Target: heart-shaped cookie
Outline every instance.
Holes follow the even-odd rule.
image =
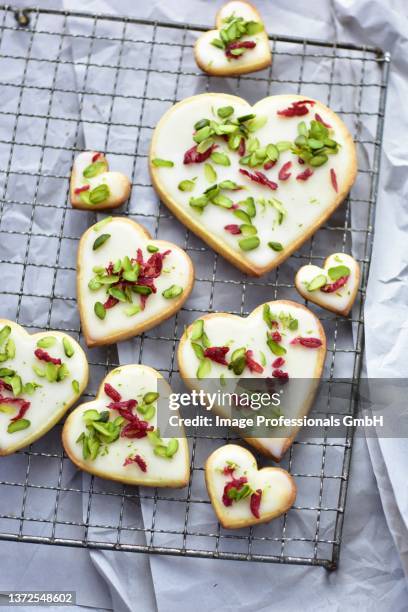
[[[72,206],[77,209],[98,211],[108,209],[114,209],[122,205],[129,197],[131,189],[131,184],[129,178],[121,172],[109,171],[109,167],[108,162],[104,154],[91,151],[87,151],[78,155],[75,159],[71,175],[70,186],[70,197]]]
[[[354,182],[356,174],[356,155],[354,143],[346,127],[336,114],[320,102],[295,95],[272,96],[261,100],[253,108],[243,99],[226,94],[210,93],[187,98],[174,106],[161,118],[154,132],[150,153],[150,166],[152,183],[163,201],[182,222],[233,264],[246,273],[259,276],[277,266],[306,241],[342,202]]]
[[[174,314],[180,309],[190,294],[194,279],[194,272],[192,262],[186,253],[176,245],[162,240],[152,240],[144,227],[126,218],[114,218],[110,217],[89,228],[82,237],[79,244],[77,268],[77,295],[83,333],[88,347],[115,343],[134,336],[153,327]]]
[[[248,73],[264,69],[271,64],[271,54],[269,40],[259,13],[254,6],[247,2],[234,0],[223,6],[217,14],[216,19],[216,29],[206,32],[199,37],[195,44],[194,52],[197,65],[204,71],[212,75],[228,76]]]
[[[254,456],[247,450],[235,444],[227,444],[214,451],[206,461],[205,470],[205,477],[208,493],[218,519],[222,526],[227,529],[235,529],[268,522],[284,513],[294,504],[296,496],[296,485],[291,475],[285,469],[274,467],[267,467],[259,470]]]
[[[358,263],[352,256],[342,253],[334,253],[326,259],[322,268],[311,264],[301,267],[298,271],[295,278],[295,286],[299,293],[306,299],[326,309],[341,315],[347,316],[351,310],[358,291],[360,276],[360,268]]]
[[[30,335],[19,324],[0,318],[0,455],[8,455],[27,446],[44,435],[54,426],[81,395],[88,383],[88,363],[85,355],[78,343],[66,334],[55,331],[47,331]]]
[[[81,469],[99,477],[134,485],[142,485],[160,487],[185,487],[189,480],[189,453],[187,441],[183,430],[180,438],[162,439],[156,425],[161,401],[166,401],[171,392],[170,387],[156,370],[144,365],[127,365],[111,371],[102,383],[95,401],[81,405],[69,415],[64,425],[62,440],[66,452],[75,465]],[[162,395],[160,399],[159,388]]]
[[[326,339],[322,325],[315,315],[304,306],[290,301],[280,300],[260,305],[246,319],[226,313],[214,313],[203,316],[188,327],[181,338],[178,351],[178,358],[180,373],[186,385],[192,389],[216,392],[234,392],[238,379],[258,378],[275,380],[277,391],[285,384],[285,417],[298,418],[307,414],[311,407],[323,369],[326,350]],[[279,461],[292,443],[299,428],[275,427],[269,437],[248,437],[246,441],[267,456]],[[213,409],[223,417],[231,417],[231,406],[216,404]],[[265,383],[261,382],[259,391],[266,391]],[[275,410],[271,416],[279,416]]]

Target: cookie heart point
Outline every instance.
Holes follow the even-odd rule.
[[[218,519],[222,526],[227,529],[236,529],[268,522],[286,512],[294,504],[296,497],[296,485],[291,475],[281,468],[267,467],[259,470],[254,456],[247,450],[235,444],[229,444],[216,449],[207,460],[205,467],[205,480],[210,499]]]
[[[129,178],[121,172],[110,171],[108,161],[102,153],[92,152],[83,152],[76,157],[72,171],[70,183],[70,193],[71,203],[73,207],[81,210],[92,210],[96,211],[110,209],[114,209],[122,205],[129,197],[131,189],[131,184]]]

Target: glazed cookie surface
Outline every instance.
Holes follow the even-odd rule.
[[[171,393],[170,388],[159,373],[150,367],[139,365],[126,365],[111,371],[102,383],[95,401],[84,404],[75,409],[66,420],[63,431],[63,445],[70,459],[81,469],[99,477],[134,485],[138,484],[161,487],[184,487],[189,481],[189,454],[187,441],[183,433],[179,438],[161,439],[157,426],[159,394],[157,381],[161,381],[160,390],[167,389],[166,393]]]
[[[190,294],[193,285],[194,273],[191,260],[181,248],[172,243],[161,240],[152,240],[148,232],[140,225],[128,219],[119,217],[106,219],[88,229],[82,237],[79,244],[77,270],[77,296],[83,332],[88,346],[111,344],[134,336],[153,327],[174,314],[180,309]]]
[[[325,260],[323,267],[309,264],[302,267],[298,270],[295,280],[295,286],[299,293],[306,299],[326,309],[341,315],[347,316],[351,310],[358,291],[360,276],[360,270],[358,262],[350,255],[343,253],[334,253]]]
[[[19,325],[8,320],[0,319],[0,455],[7,455],[27,446],[44,435],[54,426],[81,395],[88,383],[88,365],[85,354],[79,344],[68,335],[57,331],[47,331],[30,335]]]
[[[77,209],[99,211],[97,210],[113,209],[122,205],[129,197],[131,189],[131,184],[129,178],[121,172],[110,171],[108,162],[105,156],[101,153],[91,151],[87,151],[80,154],[75,158],[70,181],[70,197],[72,206]]]
[[[326,340],[324,331],[317,317],[305,307],[295,302],[280,300],[260,305],[246,319],[225,313],[216,313],[203,316],[187,328],[180,341],[178,352],[178,359],[181,376],[188,387],[192,389],[211,391],[234,392],[238,379],[267,378],[273,381],[277,392],[284,385],[286,394],[283,417],[297,418],[306,415],[311,407],[323,369],[326,350]],[[253,436],[247,438],[247,442],[264,454],[279,461],[293,441],[298,429],[273,428],[269,437],[259,437],[259,432],[270,431],[258,429]],[[223,417],[231,417],[231,406],[215,405],[214,410]],[[280,416],[280,411],[272,410],[270,417]],[[265,383],[260,383],[260,390],[266,391]],[[244,416],[253,416],[255,412],[247,412]]]
[[[199,37],[195,44],[194,53],[197,64],[204,71],[210,74],[224,76],[248,73],[263,69],[271,64],[271,54],[269,40],[259,13],[250,3],[242,1],[232,1],[223,6],[217,14],[216,21],[216,29],[206,32]]]
[[[354,143],[345,125],[333,111],[317,101],[294,95],[271,96],[262,100],[252,107],[243,99],[225,94],[202,94],[183,100],[165,113],[155,129],[150,152],[150,168],[153,185],[163,201],[182,222],[238,268],[251,275],[262,275],[278,265],[303,244],[333,212],[346,196],[356,177],[356,156]]]
[[[218,519],[223,527],[229,529],[241,528],[262,523],[268,522],[284,513],[294,504],[296,496],[296,485],[291,475],[284,469],[273,467],[267,467],[259,470],[254,456],[247,450],[235,444],[228,444],[215,450],[207,460],[205,467],[205,477],[208,493]]]

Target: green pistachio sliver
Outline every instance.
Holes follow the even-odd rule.
[[[13,376],[16,374],[15,370],[13,370],[9,368],[0,368],[0,378],[8,377],[9,376]]]
[[[264,31],[264,27],[262,23],[255,21],[248,21],[250,22],[246,22],[246,34],[250,36],[254,35],[263,31]]]
[[[91,204],[98,204],[103,202],[110,197],[110,190],[107,184],[104,183],[92,189],[89,193],[89,199]]]
[[[91,279],[88,284],[88,288],[92,291],[96,291],[100,289],[102,286],[97,277],[95,277]]]
[[[252,236],[250,237],[244,238],[240,240],[239,240],[238,244],[242,251],[248,251],[253,250],[259,247],[260,243],[260,239],[256,236]]]
[[[214,143],[214,139],[210,137],[211,138],[208,138],[199,143],[196,148],[198,153],[205,153]]]
[[[154,453],[158,456],[165,458],[166,457],[167,447],[164,445],[158,445],[154,447]]]
[[[7,325],[0,330],[0,346],[5,342],[10,335],[11,333],[11,327]]]
[[[247,224],[243,224],[241,225],[240,226],[241,234],[244,236],[253,236],[257,234],[257,228],[253,225]]]
[[[125,310],[125,314],[130,317],[135,315],[141,312],[141,306],[137,305],[133,305],[126,309]]]
[[[283,205],[281,201],[280,201],[276,198],[271,198],[270,203],[276,210],[278,214],[278,221],[279,225],[281,224],[286,216],[286,210]]]
[[[139,268],[133,268],[129,270],[128,270],[123,273],[123,279],[130,282],[134,282],[138,279],[139,273]]]
[[[278,160],[280,154],[279,150],[276,145],[272,144],[268,144],[266,148],[266,155],[270,161],[274,161]]]
[[[166,457],[170,458],[174,456],[178,450],[179,448],[179,443],[177,438],[172,438],[167,445],[166,452]]]
[[[325,275],[321,274],[320,274],[315,277],[308,283],[307,283],[306,287],[308,291],[314,291],[325,285],[327,283],[327,279]]]
[[[209,203],[209,199],[204,195],[197,198],[190,198],[189,203],[190,206],[197,209],[198,211],[202,212],[202,211]]]
[[[48,381],[51,382],[56,382],[58,378],[58,369],[57,365],[54,364],[50,362],[45,364],[45,375]]]
[[[231,356],[231,361],[234,361],[239,359],[245,356],[246,351],[245,347],[241,347],[239,348],[234,350]]]
[[[147,244],[147,251],[150,253],[154,253],[159,251],[159,248],[153,245],[149,244],[148,246]]]
[[[155,406],[151,405],[149,405],[144,413],[144,420],[149,421],[154,417],[156,413],[156,409]]]
[[[179,296],[183,293],[184,289],[181,286],[177,285],[171,285],[170,287],[166,289],[162,292],[162,296],[166,299],[171,299],[175,298]]]
[[[202,337],[204,330],[204,321],[201,319],[195,321],[192,325],[191,329],[191,333],[190,337],[192,341],[198,340]]]
[[[10,337],[6,344],[6,354],[8,359],[14,359],[14,358],[16,355],[16,346],[14,340],[11,338]]]
[[[93,251],[97,250],[98,249],[104,244],[108,241],[111,236],[110,234],[101,234],[94,242],[93,247]]]
[[[63,363],[60,367],[57,366],[58,370],[57,377],[57,381],[60,382],[62,381],[70,375],[70,373],[66,365],[66,364]]]
[[[251,218],[245,211],[238,209],[233,211],[234,216],[241,220],[246,224],[251,225],[252,223]]]
[[[263,311],[263,319],[269,328],[273,328],[272,327],[273,322],[277,321],[276,316],[272,314],[269,304],[264,304]]]
[[[205,118],[198,121],[194,124],[194,130],[199,130],[206,126],[210,124],[210,121],[207,119]]]
[[[105,285],[105,284],[108,285],[117,283],[120,279],[121,278],[117,275],[109,275],[102,277],[98,277],[98,279],[97,279],[99,283]]]
[[[256,116],[254,113],[250,113],[250,114],[243,115],[238,117],[237,120],[239,124],[244,123],[248,121],[252,120],[256,118]]]
[[[157,392],[148,392],[143,396],[143,400],[144,404],[150,404],[154,402],[159,398],[160,394]]]
[[[230,361],[228,368],[229,369],[233,371],[235,375],[241,375],[243,372],[245,368],[246,364],[246,360],[245,355],[242,356]]]
[[[211,45],[215,46],[216,48],[223,49],[225,48],[225,44],[220,39],[216,38],[211,41]]]
[[[205,162],[204,167],[204,173],[206,180],[210,183],[215,183],[217,180],[217,174],[215,170],[211,164]]]
[[[186,179],[186,180],[181,181],[178,185],[178,189],[181,191],[186,192],[190,192],[194,189],[195,185],[195,179],[191,180]]]
[[[132,287],[132,291],[135,293],[142,295],[150,295],[152,292],[152,288],[144,285],[136,285]]]
[[[292,143],[289,141],[278,141],[275,146],[277,146],[276,147],[280,153],[290,150]]]
[[[205,357],[204,350],[201,345],[200,345],[197,343],[192,341],[191,344],[192,347],[196,356],[200,361],[204,359]]]
[[[212,367],[211,360],[207,358],[204,358],[200,363],[198,368],[197,371],[196,375],[198,379],[203,379],[207,377],[210,373]]]
[[[63,346],[65,354],[68,358],[71,358],[74,354],[75,352],[73,347],[70,341],[67,337],[64,337],[63,340]]]
[[[273,250],[278,252],[282,251],[284,247],[283,247],[282,243],[273,241],[269,241],[271,242],[268,242],[268,246]]]
[[[113,219],[113,217],[111,216],[109,216],[95,224],[93,227],[94,232],[98,232],[99,231],[105,226],[110,223]]]
[[[45,370],[35,365],[33,365],[32,368],[35,373],[38,377],[43,378],[47,375],[46,374]]]
[[[40,339],[37,343],[37,347],[43,348],[46,349],[51,347],[55,345],[56,341],[56,337],[52,336],[48,336]]]
[[[14,397],[15,396],[16,397],[21,394],[23,386],[22,383],[21,377],[17,375],[15,375],[7,379],[7,383],[11,385]]]
[[[319,167],[324,164],[328,161],[328,157],[326,154],[322,153],[323,154],[319,154],[312,157],[309,162],[311,166],[315,167]]]
[[[100,162],[96,162],[92,163],[85,168],[83,172],[83,176],[86,178],[92,178],[106,171],[107,171],[107,165],[106,161],[98,161]]]
[[[312,149],[320,149],[324,146],[324,142],[320,140],[313,138],[309,138],[307,141],[307,145]]]
[[[214,204],[228,209],[232,207],[233,203],[231,199],[226,196],[222,194],[218,194],[218,195],[212,198],[211,201]]]
[[[234,108],[231,106],[227,106],[223,107],[220,107],[217,111],[218,116],[222,119],[225,119],[231,116],[234,112]]]
[[[201,338],[202,346],[203,344],[204,348],[209,348],[211,345],[211,343],[206,333],[203,331]]]
[[[254,153],[260,146],[260,142],[258,138],[252,137],[253,138],[249,138],[248,143],[247,141],[246,149],[248,153]]]
[[[24,430],[30,427],[31,423],[28,419],[22,419],[24,418],[12,422],[8,425],[7,432],[11,434],[20,431]]]
[[[157,430],[149,431],[147,432],[147,436],[149,441],[154,445],[152,446],[164,446],[164,443],[160,436],[160,432],[159,429],[155,429]]]
[[[152,158],[152,164],[156,167],[174,167],[174,162],[172,161],[158,158],[154,158],[153,160]]]
[[[94,311],[97,317],[102,320],[105,319],[106,315],[106,310],[104,306],[101,302],[96,302],[94,306]]]
[[[228,179],[226,179],[219,184],[219,188],[223,190],[237,190],[241,188],[242,187],[233,181]]]
[[[240,204],[244,207],[248,216],[252,218],[256,216],[256,211],[255,202],[253,197],[248,197],[247,199],[239,203]]]
[[[298,135],[303,136],[307,136],[308,132],[307,126],[305,122],[303,121],[302,121],[298,124],[297,129]]]
[[[0,403],[0,413],[7,414],[13,414],[15,411],[15,407],[12,406],[8,404],[4,404]]]
[[[265,367],[267,363],[267,362],[265,354],[261,351],[260,352],[260,361],[262,366]]]
[[[268,336],[267,337],[267,344],[272,353],[277,356],[281,356],[285,354],[287,352],[285,348],[281,345]]]
[[[225,166],[230,166],[231,163],[229,158],[226,154],[215,151],[211,154],[211,159],[215,164]]]
[[[77,394],[81,393],[80,392],[80,386],[78,381],[77,380],[73,380],[71,384],[72,384],[73,391]]]
[[[252,117],[249,121],[248,119],[247,127],[250,132],[254,132],[257,131],[263,127],[264,127],[268,120],[269,119],[265,116],[255,116],[257,117]],[[238,118],[238,122],[239,120],[241,118]]]
[[[121,290],[115,287],[110,287],[108,290],[108,294],[121,302],[128,302],[128,299],[125,293]]]
[[[332,267],[328,269],[328,274],[331,280],[335,281],[342,277],[351,275],[351,271],[350,268],[344,265],[340,265],[338,266]]]

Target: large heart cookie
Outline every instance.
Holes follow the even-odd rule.
[[[274,379],[279,388],[286,382],[285,417],[296,418],[306,415],[311,407],[323,369],[326,349],[325,333],[317,317],[305,307],[295,302],[280,300],[260,305],[246,319],[225,313],[216,313],[205,315],[187,328],[180,341],[178,352],[178,359],[181,376],[189,388],[198,390],[225,391],[229,392],[239,379],[257,378],[262,379]],[[271,437],[260,437],[256,435],[247,438],[247,442],[278,462],[293,442],[297,429],[275,428]],[[214,410],[223,417],[231,416],[230,406],[216,404]],[[265,383],[260,383],[260,391],[265,389]],[[295,382],[290,386],[291,378]]]
[[[176,245],[162,240],[152,240],[144,227],[126,218],[108,218],[88,229],[82,237],[79,244],[77,270],[77,295],[82,327],[88,347],[113,343],[127,339],[153,327],[177,312],[189,296],[193,285],[194,273],[192,262],[186,253]]]
[[[336,114],[320,102],[295,95],[276,96],[265,98],[252,107],[243,99],[225,94],[203,94],[186,99],[172,107],[160,120],[155,130],[150,150],[150,167],[153,184],[163,201],[180,220],[218,252],[244,272],[259,276],[277,266],[304,243],[333,212],[347,195],[356,177],[356,155],[354,143],[346,127]]]
[[[295,278],[295,286],[299,293],[306,299],[320,306],[338,314],[346,316],[349,314],[355,300],[359,286],[360,272],[359,264],[352,256],[342,253],[334,253],[325,260],[323,268],[311,264],[301,267],[298,271]]]
[[[116,208],[123,204],[129,197],[131,189],[131,184],[129,178],[121,172],[109,171],[109,166],[106,157],[101,153],[91,151],[87,151],[80,154],[76,157],[72,171],[70,185],[70,193],[71,203],[74,208],[85,210],[91,210],[96,211]]]
[[[20,325],[0,318],[0,455],[7,455],[27,446],[44,435],[54,426],[81,395],[88,383],[88,365],[85,354],[79,344],[66,334],[55,331],[47,331],[30,335]]]
[[[185,487],[189,480],[189,454],[187,441],[184,434],[179,438],[163,439],[157,429],[158,407],[160,403],[158,384],[160,380],[160,391],[168,397],[172,390],[157,371],[144,365],[127,365],[111,371],[102,383],[95,401],[81,405],[70,414],[65,423],[62,437],[65,450],[72,461],[81,469],[99,477],[134,485],[142,484],[147,486],[168,487]]]
[[[194,51],[197,64],[204,71],[210,74],[224,76],[248,73],[263,69],[271,64],[271,54],[269,40],[260,16],[256,8],[247,2],[234,0],[223,6],[217,14],[216,19],[216,30],[209,31],[200,36],[196,42]]]
[[[269,467],[258,470],[255,458],[249,451],[235,444],[229,444],[219,448],[207,459],[205,467],[205,478],[208,492],[217,517],[223,527],[229,529],[235,529],[268,522],[284,513],[294,504],[296,496],[296,485],[291,475],[281,468]]]

